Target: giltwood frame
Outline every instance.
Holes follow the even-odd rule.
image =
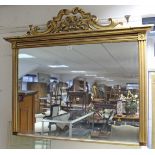
[[[74,8],[73,10],[64,10],[66,9],[60,11],[57,17],[47,23],[47,29],[41,32],[38,27],[30,26],[30,32],[29,30],[26,36],[3,38],[8,41],[12,44],[12,70],[13,72],[12,77],[13,79],[12,88],[12,132],[18,134],[19,129],[18,114],[18,110],[17,106],[18,102],[18,55],[19,49],[28,48],[45,47],[54,46],[71,45],[99,43],[116,42],[138,42],[139,63],[139,67],[140,101],[140,119],[139,142],[140,145],[147,145],[147,103],[146,69],[145,50],[146,52],[146,32],[150,30],[152,26],[148,25],[144,26],[132,27],[122,27],[116,28],[117,25],[123,23],[117,22],[116,23],[111,19],[109,18],[110,24],[105,26],[99,25],[97,22],[97,18],[89,13],[85,13],[82,9],[78,8]],[[71,21],[66,21],[70,24],[74,19],[77,13],[80,13],[82,22],[84,21],[87,25],[88,23],[87,28],[76,27],[72,27],[70,30],[69,27],[62,29],[59,23],[59,27],[55,24],[62,21],[63,16],[65,15],[71,18]],[[70,14],[74,14],[71,17]],[[58,139],[55,136],[54,139]],[[75,24],[79,26],[76,22]],[[56,30],[59,29],[59,31]]]

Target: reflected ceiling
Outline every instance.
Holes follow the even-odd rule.
[[[43,48],[25,49],[21,49],[19,53],[28,54],[36,58],[19,59],[19,77],[23,76],[24,74],[37,72],[46,73],[53,75],[59,75],[62,79],[67,77],[68,78],[72,78],[78,76],[84,76],[90,79],[96,80],[104,82],[120,84],[123,83],[134,83],[138,81],[138,50],[137,43],[129,42],[122,43],[111,43],[95,44],[81,45],[63,46],[49,47]],[[51,68],[47,65],[65,65],[69,67],[63,68]],[[77,74],[70,71],[86,71],[83,73]],[[85,75],[96,75],[96,77],[92,76],[88,77]],[[97,77],[104,77],[102,79]]]

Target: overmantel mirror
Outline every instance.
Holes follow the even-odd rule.
[[[77,140],[91,142],[100,142],[117,143],[139,145],[147,145],[147,123],[146,69],[145,58],[146,36],[147,31],[151,29],[150,25],[132,27],[112,19],[108,19],[106,24],[100,24],[99,20],[95,16],[85,12],[81,9],[77,7],[71,10],[63,9],[58,14],[53,20],[48,21],[46,27],[30,26],[30,29],[25,36],[4,38],[12,44],[13,72],[13,76],[12,125],[12,130],[13,134],[47,138]]]

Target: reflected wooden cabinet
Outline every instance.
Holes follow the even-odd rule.
[[[41,112],[40,109],[40,100],[39,99],[43,97],[47,96],[47,84],[45,83],[32,82],[27,84],[27,89],[33,91],[37,91],[38,92],[35,96],[35,113],[40,113]]]
[[[34,131],[35,115],[35,95],[37,92],[32,91],[30,92],[20,92],[18,95],[19,102],[18,103],[18,112],[19,128],[19,132],[22,133],[32,133]]]

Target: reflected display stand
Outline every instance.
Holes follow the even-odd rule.
[[[40,108],[40,112],[44,112],[48,109],[50,108],[50,103],[47,102],[48,97],[47,99],[47,97],[42,97],[40,98],[39,99],[39,103],[40,107],[38,108]]]
[[[43,119],[42,122],[42,136],[44,132],[44,122],[47,122],[59,124],[68,124],[69,128],[69,137],[72,137],[73,129],[73,125],[78,122],[87,118],[95,114],[93,113],[95,112],[90,112],[82,116],[72,120],[68,120],[67,122],[67,120],[65,121],[60,119],[58,120],[53,118],[53,120],[49,119]],[[92,122],[92,129],[94,125]]]

